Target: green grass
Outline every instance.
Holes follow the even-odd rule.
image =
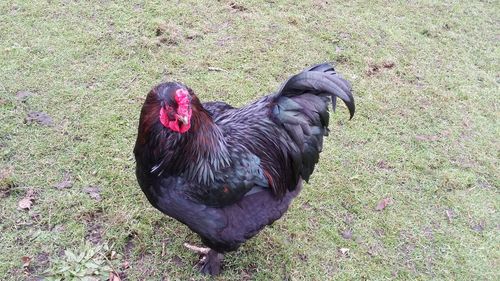
[[[150,206],[136,184],[132,152],[141,102],[151,87],[161,81],[178,80],[190,85],[203,101],[223,100],[239,107],[275,89],[289,76],[314,63],[332,60],[354,87],[358,113],[351,122],[343,105],[332,117],[331,132],[314,175],[284,217],[233,253],[226,255],[224,273],[216,280],[498,280],[500,259],[499,170],[500,141],[498,16],[500,9],[497,1],[284,1],[239,1],[235,7],[232,1],[92,1],[5,1],[0,2],[0,276],[2,280],[31,280],[65,270],[61,264],[85,267],[73,256],[91,251],[105,273],[108,265],[129,280],[149,279],[182,280],[203,278],[192,267],[197,257],[182,247],[183,242],[200,243],[199,239],[181,224],[162,215]],[[43,111],[53,118],[54,126],[24,123],[29,111]],[[31,210],[18,210],[16,206],[30,188],[35,192]],[[65,172],[71,175],[73,187],[61,190],[52,187],[63,179]],[[96,201],[83,191],[90,186],[100,186],[102,201]],[[394,203],[382,211],[373,210],[379,201],[390,196]],[[15,96],[21,90],[33,94],[23,103]],[[23,269],[22,256],[31,257],[30,265]],[[352,230],[352,239],[343,239],[342,232]],[[110,251],[100,251],[102,244],[111,246]],[[342,254],[340,248],[349,248],[349,253]]]

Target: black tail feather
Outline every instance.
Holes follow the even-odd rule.
[[[337,97],[343,100],[349,110],[351,120],[355,112],[355,106],[354,99],[351,92],[352,89],[350,83],[337,74],[332,66],[327,63],[315,65],[298,74],[291,77],[284,83],[278,92],[277,95],[293,96],[307,92],[323,96],[331,96],[333,111],[336,107],[336,99]]]

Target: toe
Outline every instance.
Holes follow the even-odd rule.
[[[198,263],[201,265],[200,268],[201,273],[214,276],[220,274],[221,270],[221,266],[223,255],[215,251],[211,250],[205,257],[202,264]]]

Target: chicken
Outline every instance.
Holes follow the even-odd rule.
[[[187,247],[200,253],[204,257],[197,263],[202,273],[216,275],[220,273],[223,254],[236,249],[266,226],[271,224],[285,213],[292,200],[300,192],[303,180],[309,180],[322,149],[323,136],[327,135],[329,118],[328,105],[331,101],[335,111],[337,97],[344,101],[352,118],[356,109],[350,84],[338,75],[330,64],[324,63],[311,67],[288,79],[276,93],[263,97],[245,107],[235,108],[223,102],[213,102],[202,104],[191,88],[176,82],[159,84],[149,92],[141,111],[137,139],[134,150],[138,183],[151,204],[160,211],[184,224],[199,235],[203,243],[210,248]]]

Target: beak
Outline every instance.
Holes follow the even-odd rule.
[[[184,125],[188,124],[188,117],[186,116],[177,115],[179,121],[183,123]]]

